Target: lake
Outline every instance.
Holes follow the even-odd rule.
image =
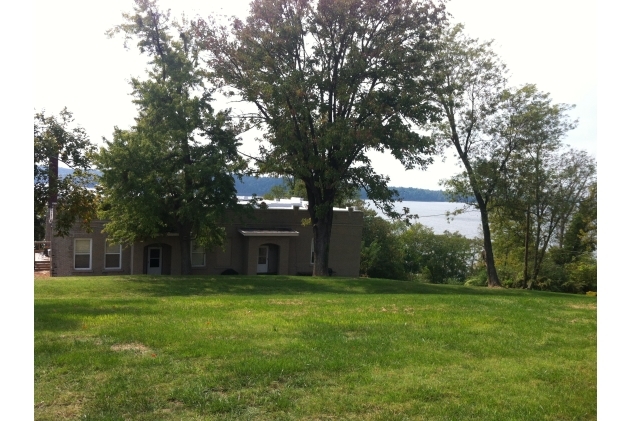
[[[445,231],[454,232],[458,232],[468,238],[482,237],[481,231],[480,214],[478,210],[471,207],[464,213],[456,216],[447,220],[446,213],[461,209],[465,207],[464,203],[441,202],[428,202],[404,201],[395,203],[395,207],[400,213],[404,207],[410,208],[410,213],[416,214],[420,217],[414,221],[432,229],[437,234],[441,234]],[[379,215],[384,217],[383,213],[373,205],[370,201],[370,208],[376,210]]]

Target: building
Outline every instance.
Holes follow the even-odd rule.
[[[296,275],[313,273],[313,236],[311,227],[303,225],[303,220],[309,218],[305,202],[298,198],[268,201],[266,205],[254,210],[251,216],[234,217],[231,222],[225,225],[226,239],[224,246],[207,250],[191,245],[192,275],[214,275],[226,273],[249,275],[264,274]],[[51,276],[150,274],[180,275],[180,249],[177,234],[170,234],[143,242],[139,242],[127,247],[107,242],[107,235],[101,232],[106,221],[92,221],[92,233],[87,233],[76,226],[67,237],[54,237],[51,246]],[[335,208],[329,258],[329,267],[333,274],[339,276],[359,276],[359,271],[363,213],[352,208],[342,209]]]

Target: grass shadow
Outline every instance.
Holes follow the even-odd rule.
[[[151,276],[120,276],[121,281],[130,282],[138,291],[151,296],[161,297],[170,296],[196,296],[225,294],[230,295],[289,295],[312,294],[431,294],[454,295],[489,295],[494,296],[524,294],[528,295],[539,292],[503,289],[499,288],[469,287],[454,285],[439,285],[380,279],[356,278],[326,278],[290,276]]]
[[[85,300],[64,302],[56,301],[52,302],[48,301],[36,301],[34,305],[34,325],[35,331],[62,331],[75,330],[81,327],[82,321],[88,318],[96,317],[106,315],[132,315],[136,316],[145,315],[156,312],[147,310],[146,302],[142,300],[113,300],[109,299],[101,304],[97,302]],[[134,306],[134,302],[138,302],[139,306]]]

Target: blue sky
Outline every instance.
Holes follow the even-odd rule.
[[[85,127],[93,142],[99,143],[103,137],[110,138],[114,126],[125,128],[132,125],[136,111],[131,101],[128,78],[143,75],[146,60],[134,49],[124,50],[121,38],[107,39],[104,32],[121,21],[121,13],[132,9],[132,0],[110,0],[106,2],[91,2],[72,0],[34,2],[34,29],[33,58],[34,62],[33,107],[38,111],[45,108],[48,113],[57,112],[66,105],[74,114],[77,123]],[[469,35],[485,40],[495,39],[495,50],[506,63],[511,73],[511,85],[534,83],[543,91],[550,92],[554,102],[577,104],[571,116],[580,120],[578,128],[570,133],[565,142],[596,155],[597,38],[592,31],[596,1],[536,0],[525,2],[490,0],[452,0],[447,6],[455,22],[463,22]],[[392,186],[398,186],[439,189],[438,181],[459,171],[456,159],[448,157],[446,162],[437,162],[426,171],[416,170],[406,171],[392,158],[375,152],[373,157],[377,170],[390,176]],[[246,16],[248,9],[248,0],[232,0],[228,2],[204,2],[188,0],[161,0],[161,8],[172,8],[172,16],[185,12],[189,17],[199,13],[202,17],[214,12]],[[251,134],[243,136],[245,152],[255,153],[258,145]]]

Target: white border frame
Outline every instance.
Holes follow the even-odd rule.
[[[88,271],[92,270],[93,244],[93,239],[91,238],[75,238],[73,242],[73,270],[78,271]],[[77,268],[76,265],[76,258],[77,254],[76,249],[77,249],[76,242],[78,240],[87,240],[90,242],[89,263],[89,267],[87,268]],[[86,253],[81,253],[78,255],[86,255]]]
[[[115,243],[111,245],[118,245],[119,249],[118,256],[119,254],[119,266],[117,267],[107,267],[107,255],[110,254],[117,254],[115,253],[108,253],[107,249],[108,247],[108,242],[107,238],[105,241],[104,256],[103,266],[104,270],[118,270],[122,269],[122,246],[119,242],[118,244]]]

